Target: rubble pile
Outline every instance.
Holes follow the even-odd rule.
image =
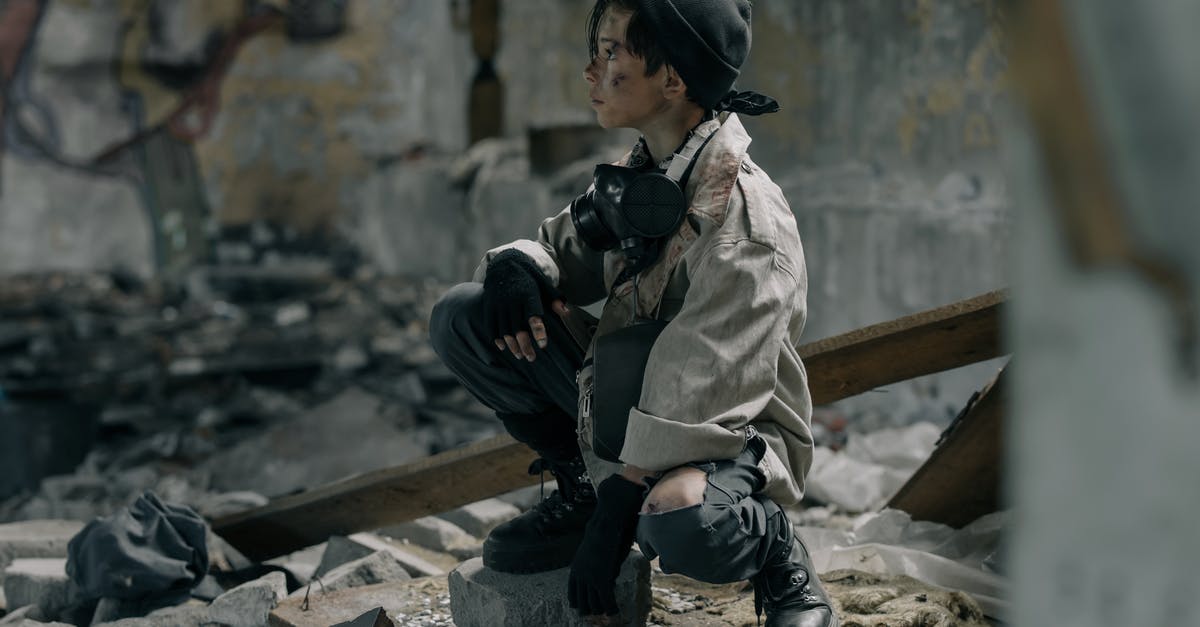
[[[67,543],[86,521],[118,511],[147,490],[211,519],[356,473],[403,463],[499,433],[499,423],[447,371],[428,344],[427,325],[430,309],[448,286],[427,280],[380,276],[362,268],[338,272],[319,264],[279,261],[256,266],[231,264],[200,268],[175,281],[145,283],[121,273],[24,276],[0,280],[0,582],[0,626],[54,623],[135,627],[163,625],[397,625],[407,627],[453,627],[456,580],[461,625],[486,624],[499,609],[513,616],[572,616],[555,594],[530,593],[480,604],[492,584],[476,572],[483,539],[491,529],[534,505],[542,492],[537,485],[431,517],[328,541],[262,564],[253,564],[216,535],[209,534],[210,572],[227,577],[186,602],[143,611],[109,599],[80,601],[66,570]],[[972,597],[884,575],[850,571],[830,588],[839,609],[858,624],[985,624]],[[754,623],[752,595],[744,582],[716,587],[665,574],[651,562],[648,578],[627,587],[651,625],[741,625]],[[853,530],[862,541],[871,539],[834,498],[828,508],[792,507],[790,515],[816,555],[831,565]],[[821,444],[850,452],[860,449],[834,415],[818,434]],[[565,570],[543,576],[546,590],[565,590]],[[885,598],[863,586],[899,591]],[[244,578],[248,568],[279,568]],[[870,606],[864,598],[891,602]]]
[[[338,276],[318,264],[283,263],[273,266],[216,266],[198,269],[178,281],[147,284],[120,273],[22,276],[0,280],[0,427],[6,435],[0,453],[0,521],[35,519],[87,519],[112,512],[148,489],[211,516],[263,503],[266,498],[453,448],[499,432],[493,415],[462,389],[433,352],[427,338],[428,313],[446,286],[431,281],[379,276],[361,270],[349,277]]]

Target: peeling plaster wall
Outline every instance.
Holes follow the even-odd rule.
[[[311,42],[292,41],[280,23],[245,40],[217,86],[210,104],[211,124],[181,139],[144,138],[102,165],[95,157],[163,122],[196,87],[242,17],[243,2],[17,0],[0,8],[0,29],[6,41],[0,65],[15,87],[6,101],[0,189],[0,275],[34,270],[126,267],[144,275],[205,259],[199,242],[225,227],[265,221],[302,233],[338,237],[361,221],[358,213],[369,178],[385,164],[417,154],[454,154],[466,148],[465,110],[473,63],[465,30],[452,16],[453,3],[382,0],[349,1],[344,30],[332,38]]]

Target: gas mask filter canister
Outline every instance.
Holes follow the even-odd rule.
[[[592,188],[572,201],[570,209],[576,231],[587,246],[601,252],[620,248],[631,265],[640,269],[647,267],[657,258],[659,241],[675,232],[686,214],[687,201],[683,191],[698,154],[719,126],[714,124],[701,124],[683,148],[674,154],[666,173],[640,172],[632,168],[608,164],[596,165]]]

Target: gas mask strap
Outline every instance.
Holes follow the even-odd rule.
[[[686,144],[677,152],[673,156],[665,175],[683,188],[694,164],[694,160],[704,146],[720,127],[720,123],[715,120],[708,120],[698,125]]]

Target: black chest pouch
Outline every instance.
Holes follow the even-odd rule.
[[[674,154],[666,173],[640,171],[632,168],[608,164],[597,165],[594,171],[593,187],[572,201],[570,209],[576,231],[587,246],[601,252],[619,248],[627,259],[631,273],[635,273],[651,265],[658,257],[661,241],[678,229],[686,213],[688,205],[684,190],[698,154],[717,129],[718,125],[701,124],[678,152]]]

